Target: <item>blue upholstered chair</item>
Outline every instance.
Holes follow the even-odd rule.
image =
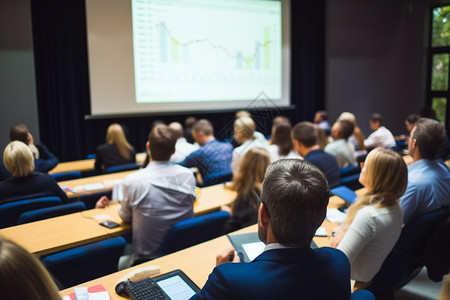
[[[130,164],[126,164],[113,166],[110,167],[105,170],[105,173],[110,174],[108,173],[113,173],[125,171],[132,170],[136,170],[140,168],[140,165],[133,163],[128,163]]]
[[[338,196],[350,204],[354,203],[356,198],[357,198],[357,194],[351,189],[345,186],[339,186],[335,188],[333,188],[331,189],[331,193]]]
[[[95,159],[96,158],[96,154],[94,153],[89,153],[91,154],[87,154],[85,158],[88,159]]]
[[[53,254],[42,258],[42,262],[49,272],[52,274],[60,288],[63,289],[115,272],[118,270],[118,261],[124,250],[127,241],[122,237],[116,237],[105,240]]]
[[[21,200],[8,203],[0,205],[0,228],[3,228],[11,226],[17,225],[20,216],[25,212],[37,209],[54,206],[61,204],[61,198],[54,196],[49,197],[42,197],[38,198]]]
[[[380,270],[374,277],[371,284],[367,289],[373,292],[377,299],[394,299],[394,292],[400,289],[414,278],[424,266],[427,259],[426,254],[427,247],[438,247],[441,245],[429,245],[428,242],[432,234],[441,222],[446,220],[449,215],[448,206],[438,210],[420,215],[405,225],[397,242],[393,249],[384,262]]]
[[[82,211],[86,209],[86,205],[82,202],[72,202],[74,203],[63,204],[51,207],[43,208],[30,211],[26,212],[21,215],[19,219],[18,224],[22,224],[36,221],[68,214]]]
[[[85,195],[80,196],[79,199],[80,201],[85,203],[86,207],[86,209],[91,209],[95,208],[96,202],[103,196],[107,196],[110,200],[112,195],[112,190],[106,190],[108,191],[103,191]]]
[[[344,177],[341,177],[340,185],[342,186],[346,186],[351,189],[354,190],[355,190],[359,189],[363,187],[359,182],[359,178],[360,174],[358,173],[359,174],[355,174]]]
[[[341,178],[346,177],[352,175],[358,174],[362,171],[361,170],[360,166],[347,166],[349,167],[341,168],[340,171]]]
[[[230,216],[229,212],[221,211],[215,212],[195,217],[187,220],[181,221],[173,225],[173,226],[166,236],[158,252],[160,256],[172,253],[183,249],[206,241],[217,237],[223,234],[223,226]]]
[[[357,290],[351,294],[350,300],[375,300],[375,298],[374,294],[367,290]]]
[[[227,174],[219,173],[213,173],[203,178],[203,185],[201,186],[205,187],[213,185],[227,182],[232,180],[233,173],[225,173]]]
[[[66,172],[54,173],[50,174],[57,182],[75,179],[81,178],[82,176],[82,175],[80,171],[68,171],[70,172]]]

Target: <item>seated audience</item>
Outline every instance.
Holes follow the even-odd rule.
[[[200,148],[189,155],[181,162],[179,164],[188,168],[195,167],[199,170],[200,175],[205,178],[211,175],[227,174],[231,174],[232,148],[231,144],[220,142],[215,139],[212,125],[208,120],[202,119],[195,124],[192,132],[195,140],[200,146]]]
[[[445,130],[442,124],[437,121],[426,118],[420,118],[412,129],[408,144],[409,155],[413,158],[413,163],[408,166],[408,185],[405,193],[401,198],[400,203],[403,210],[405,224],[419,215],[438,209],[446,205],[450,205],[450,172],[448,167],[436,159],[438,153],[444,142],[445,136]]]
[[[34,160],[34,171],[39,172],[46,173],[54,168],[59,162],[55,155],[51,153],[45,145],[41,144],[34,145],[34,139],[25,124],[21,123],[11,128],[10,133],[10,141],[20,141],[24,143],[29,147],[33,154]],[[11,174],[5,169],[4,165],[0,164],[0,181],[10,178]]]
[[[350,121],[354,126],[354,130],[353,134],[349,137],[349,141],[353,144],[354,144],[356,152],[357,151],[363,151],[365,150],[364,141],[365,138],[361,130],[357,125],[356,118],[353,113],[348,112],[344,112],[338,117],[337,121],[344,120]]]
[[[314,123],[316,124],[325,132],[328,137],[331,133],[331,129],[330,125],[328,121],[328,115],[326,111],[322,110],[315,112]]]
[[[262,141],[262,139],[255,137],[255,130],[256,126],[252,118],[248,117],[241,117],[236,119],[234,123],[234,136],[236,140],[240,146],[233,149],[232,156],[232,160],[231,167],[233,174],[237,172],[242,158],[249,149],[255,147],[267,148],[268,145],[267,140]]]
[[[327,145],[328,145],[329,141],[329,139],[327,135],[324,130],[320,128],[317,124],[314,124],[315,127],[317,131],[318,139],[318,144],[320,149],[324,150]]]
[[[356,281],[354,289],[364,289],[380,269],[384,260],[393,248],[401,233],[403,216],[398,200],[405,190],[407,183],[407,166],[401,157],[393,151],[382,148],[377,148],[369,152],[359,178],[360,183],[368,190],[364,196],[359,197],[355,203],[349,207],[346,219],[332,235],[331,245],[343,251],[351,262],[351,279]]]
[[[0,182],[0,204],[10,203],[15,201],[33,198],[49,196],[58,196],[64,204],[70,201],[69,200],[65,193],[51,176],[45,173],[40,173],[34,172],[34,163],[33,154],[29,147],[22,142],[18,141],[12,141],[5,148],[3,156],[3,160],[6,168],[12,175],[12,177],[4,181]]]
[[[254,147],[247,152],[242,160],[239,170],[233,178],[231,185],[231,189],[237,191],[237,197],[233,202],[231,206],[231,212],[228,206],[224,207],[223,210],[230,211],[231,216],[224,227],[224,232],[228,233],[253,224],[256,224],[259,204],[256,200],[256,196],[259,196],[262,183],[267,166],[270,164],[270,157],[268,151],[262,148]]]
[[[268,144],[268,142],[265,136],[261,132],[257,131],[256,132],[256,127],[255,125],[255,130],[253,134],[255,139],[259,140],[261,143],[267,146]],[[252,119],[253,120],[254,120],[250,112],[249,112],[245,110],[243,110],[236,112],[235,117],[237,119],[238,119],[242,117],[247,117]],[[275,121],[274,119],[273,122]],[[280,120],[279,118],[278,120]]]
[[[294,150],[291,137],[291,125],[288,123],[280,122],[275,125],[273,129],[273,133],[270,144],[267,149],[269,151],[271,160],[273,162],[279,159],[288,158],[301,158],[301,156]]]
[[[273,117],[271,131],[271,135],[268,141],[269,145],[272,144],[272,139],[275,134],[275,130],[277,125],[280,123],[285,123],[292,127],[290,120],[285,116],[276,116],[274,119]]]
[[[326,178],[320,170],[306,161],[297,159],[283,159],[272,163],[267,169],[261,190],[260,204],[258,212],[258,233],[260,238],[266,245],[263,252],[250,263],[242,263],[234,249],[230,249],[216,257],[216,266],[210,275],[201,292],[195,295],[190,299],[291,299],[295,298],[310,299],[350,299],[349,261],[341,251],[327,247],[311,249],[310,245],[317,229],[322,223],[326,215],[329,193],[329,189]]]
[[[106,143],[98,146],[96,150],[95,169],[99,171],[103,172],[110,167],[120,165],[136,162],[136,153],[132,145],[129,144],[124,133],[122,126],[116,123],[113,123],[107,128]]]
[[[405,121],[405,125],[408,132],[409,133],[411,133],[412,129],[414,128],[415,124],[418,120],[420,117],[421,116],[415,113],[412,113],[411,115],[410,113]]]
[[[197,121],[198,120],[194,117],[192,116],[185,118],[184,127],[185,127],[184,131],[184,135],[188,143],[189,143],[193,144],[195,141],[192,134],[192,129],[195,124]]]
[[[332,128],[331,133],[334,140],[325,147],[324,151],[336,157],[338,164],[340,168],[344,168],[350,166],[356,166],[357,164],[354,147],[352,143],[348,142],[348,138],[352,135],[354,130],[354,126],[351,122],[344,120],[336,121]]]
[[[396,142],[394,137],[390,131],[386,127],[382,125],[382,115],[376,113],[371,116],[369,121],[371,130],[373,131],[364,141],[365,147],[370,149],[378,147],[391,148],[396,146]]]
[[[183,128],[181,124],[177,122],[173,122],[169,124],[169,128],[171,128],[174,132],[176,136],[177,140],[175,147],[175,153],[171,156],[170,161],[175,162],[173,163],[178,163],[182,161],[190,154],[199,148],[198,145],[196,145],[189,143],[183,135]]]
[[[14,242],[0,237],[0,299],[40,300],[62,300],[58,289],[51,276],[39,260],[25,249]]]
[[[331,188],[338,186],[340,183],[340,170],[336,158],[320,149],[318,142],[318,133],[314,124],[310,122],[301,122],[294,126],[292,133],[293,144],[297,152],[306,160],[312,163],[316,166],[323,172],[324,172],[329,184]]]
[[[123,221],[132,224],[132,236],[135,261],[144,261],[150,259],[158,250],[167,233],[175,223],[193,217],[193,206],[196,196],[195,190],[196,186],[194,176],[191,170],[176,164],[171,163],[169,159],[175,151],[176,135],[168,126],[160,124],[154,127],[150,134],[146,145],[147,151],[151,159],[147,167],[126,176],[122,185],[123,199],[119,208],[119,214]],[[97,203],[96,207],[103,207],[109,205],[109,200],[103,197]]]

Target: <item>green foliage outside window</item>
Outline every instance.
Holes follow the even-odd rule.
[[[437,115],[437,117],[444,125],[446,122],[446,115],[447,99],[445,98],[433,98],[432,101],[432,108],[436,111]]]
[[[433,18],[432,39],[432,47],[439,47],[450,46],[450,6],[444,6],[433,9]]]

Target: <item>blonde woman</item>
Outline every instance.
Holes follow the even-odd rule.
[[[49,196],[58,196],[64,204],[70,200],[51,176],[45,173],[40,173],[34,172],[34,158],[32,152],[28,146],[22,142],[18,141],[12,141],[5,148],[3,156],[3,161],[6,168],[12,175],[12,177],[4,181],[0,182],[0,204],[3,204],[25,199]]]
[[[251,149],[244,155],[238,171],[234,176],[231,185],[231,189],[235,190],[238,194],[231,207],[231,216],[225,225],[224,230],[227,233],[256,223],[257,219],[259,203],[256,199],[260,192],[261,186],[267,166],[270,164],[270,156],[267,150],[263,148],[256,147]],[[225,206],[223,210],[228,210]]]
[[[136,153],[133,147],[127,140],[122,127],[116,123],[112,123],[108,128],[106,138],[106,144],[103,144],[97,147],[96,154],[95,168],[99,171],[105,171],[108,167],[119,165],[131,163],[135,163],[135,155]]]
[[[355,289],[366,287],[380,268],[384,260],[395,244],[401,232],[403,220],[403,214],[398,200],[403,194],[407,185],[407,167],[403,159],[393,151],[380,148],[376,148],[370,152],[362,169],[359,181],[367,189],[367,193],[349,207],[346,219],[332,235],[331,246],[336,247],[346,253],[351,265],[351,279],[356,281]]]
[[[62,300],[57,287],[47,271],[36,257],[17,244],[9,240],[0,237],[0,299],[42,300]]]
[[[338,117],[337,121],[344,120],[351,122],[354,126],[354,131],[352,136],[350,136],[348,140],[355,145],[355,150],[358,151],[364,151],[365,149],[364,142],[365,138],[361,130],[357,125],[356,118],[354,114],[349,112],[344,112]]]

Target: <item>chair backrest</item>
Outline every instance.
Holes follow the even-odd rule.
[[[86,209],[86,205],[82,201],[65,204],[58,205],[56,206],[38,209],[26,212],[22,214],[19,218],[18,224],[22,224],[36,221],[68,214],[82,211]]]
[[[374,294],[367,290],[357,290],[351,294],[350,300],[375,300],[375,298]]]
[[[357,194],[351,189],[345,186],[339,186],[335,188],[330,189],[333,194],[338,196],[343,199],[347,202],[351,204],[354,203],[356,198],[357,198]]]
[[[425,264],[425,250],[431,235],[435,229],[448,215],[448,208],[445,207],[440,209],[420,215],[405,225],[397,242],[393,249],[387,257],[379,271],[374,277],[371,285],[367,289],[373,292],[377,298],[384,299],[393,299],[393,293],[401,288],[415,277]]]
[[[57,182],[75,179],[81,178],[82,176],[81,172],[79,171],[70,171],[66,172],[54,173],[50,174],[52,178],[54,178]]]
[[[126,243],[124,237],[116,237],[105,240],[53,254],[41,259],[44,265],[56,280],[60,288],[64,289],[117,271],[119,258],[123,253]]]
[[[48,197],[41,197],[32,199],[28,199],[16,201],[0,205],[0,228],[3,228],[11,226],[17,225],[20,216],[25,212],[41,208],[49,207],[54,206],[61,204],[61,198],[54,196]]]
[[[360,174],[352,174],[354,175],[347,176],[343,178],[341,178],[340,185],[342,186],[346,186],[351,189],[354,190],[355,190],[359,189],[363,187],[359,182],[359,178]]]
[[[105,173],[110,174],[108,173],[113,173],[125,171],[132,170],[136,170],[140,168],[140,165],[133,163],[128,163],[130,164],[126,164],[113,166],[110,167],[105,170]]]
[[[207,176],[203,179],[203,184],[202,186],[204,187],[213,185],[227,182],[232,180],[233,173],[214,173]]]
[[[347,166],[349,167],[341,168],[340,171],[341,178],[356,174],[358,174],[362,171],[361,170],[360,166]]]
[[[222,211],[218,211],[175,223],[167,234],[158,252],[159,255],[163,255],[175,252],[222,235],[225,222],[229,219],[230,215],[228,212]]]

